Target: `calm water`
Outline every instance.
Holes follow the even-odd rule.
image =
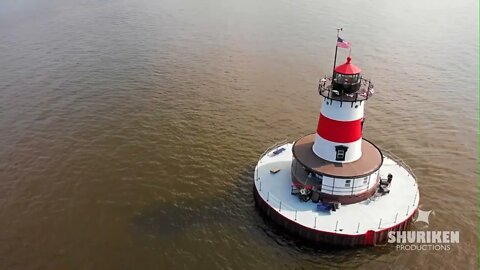
[[[478,5],[476,1],[288,1],[105,0],[65,1],[27,0],[17,1],[5,0],[0,6],[0,269],[302,269],[321,268],[475,269],[477,258],[477,131]],[[337,26],[346,28],[342,36],[353,43],[352,58],[376,84],[376,94],[367,104],[366,137],[403,158],[417,173],[421,194],[421,209],[435,210],[429,225],[414,225],[416,230],[460,230],[460,243],[450,251],[397,252],[392,246],[339,251],[312,248],[287,236],[263,219],[255,209],[251,192],[253,168],[259,155],[272,144],[285,138],[293,139],[316,128],[320,99],[316,90],[318,79],[331,70]],[[338,58],[343,62],[346,53],[342,50]]]

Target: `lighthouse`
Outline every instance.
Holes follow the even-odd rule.
[[[363,131],[366,127],[364,110],[367,102],[374,94],[373,83],[364,77],[360,68],[352,63],[352,59],[349,55],[344,63],[334,67],[332,76],[326,76],[319,80],[320,111],[315,132],[307,134],[292,142],[276,144],[262,154],[255,168],[254,196],[257,206],[267,215],[286,229],[302,238],[319,243],[346,246],[375,245],[386,241],[388,232],[406,230],[417,210],[420,196],[414,172],[407,164],[390,152],[381,149],[371,141],[363,137]]]
[[[311,187],[308,193],[312,195],[312,199],[315,203],[320,200],[343,204],[349,204],[362,201],[373,195],[379,186],[380,180],[378,171],[383,163],[383,156],[380,149],[368,140],[363,139],[362,134],[364,119],[364,110],[366,102],[373,94],[373,83],[361,76],[361,69],[352,63],[352,59],[348,57],[345,63],[336,67],[331,78],[326,77],[320,80],[318,89],[321,97],[321,108],[316,133],[305,136],[294,143],[292,149],[293,156],[291,172],[293,185],[301,187]]]

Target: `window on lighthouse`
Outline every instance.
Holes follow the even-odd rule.
[[[336,155],[336,160],[339,161],[345,161],[345,158],[346,152],[348,149],[348,147],[346,146],[340,145],[335,147]]]

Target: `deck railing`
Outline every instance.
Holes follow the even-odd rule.
[[[265,150],[259,157],[259,161],[267,154],[273,150],[274,149],[278,148],[283,145],[287,143],[288,141],[288,139],[284,139],[284,140],[278,142],[272,145]],[[258,164],[255,168],[255,174],[257,178],[254,180],[257,181],[259,180],[258,168]]]
[[[312,215],[312,212],[299,211],[294,207],[286,203],[274,195],[268,190],[262,189],[262,180],[260,176],[258,166],[255,166],[255,180],[258,186],[258,190],[261,195],[269,204],[271,206],[286,217],[297,221],[303,215]],[[404,211],[396,212],[395,215],[391,215],[385,216],[379,219],[377,228],[378,230],[392,227],[397,224],[397,220],[403,217],[405,218],[409,216],[411,208],[415,206],[416,200],[418,196],[418,189],[411,205],[409,204]],[[399,158],[388,151],[382,149],[382,153],[387,153],[387,156],[399,163],[407,170],[409,174],[415,177],[413,170],[404,162]],[[273,150],[285,144],[289,140],[284,140],[271,146],[260,155],[260,160],[262,158]],[[320,213],[314,213],[312,224],[300,223],[305,226],[310,227],[315,229],[317,226],[317,218],[320,217]],[[334,231],[338,231],[342,224],[342,220],[338,219],[335,224]],[[359,233],[361,228],[361,222],[358,222],[355,233]],[[368,199],[374,202],[377,198],[375,195]],[[351,231],[347,231],[344,233],[352,233]],[[311,217],[307,220],[311,221]],[[348,223],[352,222],[350,219]],[[341,209],[337,210],[341,212]]]
[[[406,169],[409,174],[415,178],[415,181],[417,178],[413,169],[400,158],[388,150],[381,148],[382,154],[383,154],[393,160],[399,164],[398,166],[400,166]]]
[[[291,219],[297,221],[302,218],[302,216],[308,215],[312,215],[312,212],[308,212],[300,211],[294,207],[286,203],[268,191],[264,190],[259,192],[266,196],[266,199],[269,205],[276,210],[286,217]],[[397,220],[408,217],[411,209],[415,206],[416,198],[418,195],[418,190],[411,205],[407,205],[404,212],[397,212],[393,215],[384,216],[378,220],[378,226],[375,228],[379,230],[387,228],[397,225]],[[305,222],[300,222],[302,225],[313,228],[317,228],[317,218],[321,217],[320,213],[313,213],[313,221],[312,224],[308,224]],[[342,219],[337,219],[335,226],[334,231],[338,231],[342,224]],[[357,222],[357,226],[354,233],[360,233],[361,226],[362,226],[361,222]],[[307,220],[312,221],[312,217],[310,216]],[[352,233],[352,231],[343,231],[346,233]],[[350,218],[347,223],[352,223]],[[342,211],[340,209],[336,211]]]

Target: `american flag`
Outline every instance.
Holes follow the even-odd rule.
[[[339,37],[337,39],[337,45],[335,46],[342,48],[350,48],[350,42],[346,41]]]

